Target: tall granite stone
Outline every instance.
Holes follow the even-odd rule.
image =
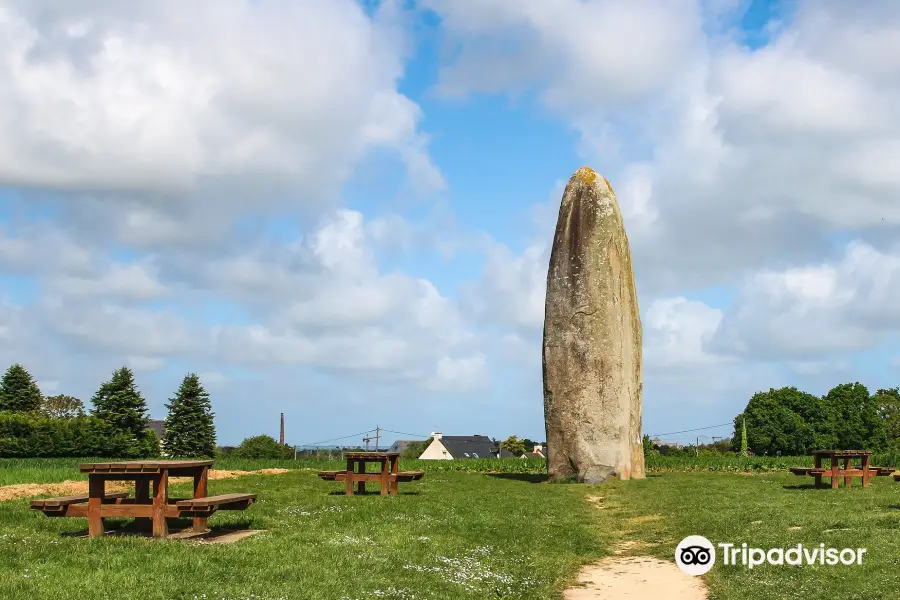
[[[590,168],[581,167],[570,179],[563,195],[551,255],[547,283],[543,348],[544,402],[548,452],[548,472],[551,479],[574,477],[583,482],[598,483],[612,477],[627,479],[644,477],[644,460],[641,433],[642,407],[642,332],[629,245],[617,199],[608,181]]]

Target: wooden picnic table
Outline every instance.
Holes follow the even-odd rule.
[[[31,500],[31,508],[56,517],[87,517],[90,537],[101,537],[104,532],[103,519],[107,517],[133,517],[143,527],[152,529],[152,537],[165,537],[169,534],[166,518],[193,518],[193,530],[199,532],[207,530],[207,518],[217,510],[244,510],[256,500],[256,494],[230,494],[208,497],[208,472],[215,462],[210,460],[196,461],[163,460],[159,461],[134,461],[80,464],[80,472],[88,474],[89,495]],[[193,497],[188,499],[169,497],[168,488],[170,477],[193,477]],[[106,494],[106,481],[134,481],[135,498],[129,498],[127,492]]]
[[[873,451],[863,450],[817,450],[813,452],[815,466],[811,468],[805,467],[793,467],[789,470],[796,475],[808,475],[814,477],[816,486],[822,487],[822,477],[829,477],[831,481],[831,488],[835,490],[839,485],[840,479],[843,478],[846,487],[851,487],[853,477],[860,477],[864,488],[869,486],[870,477],[890,475],[894,470],[870,466],[870,459]],[[821,466],[824,459],[830,459],[830,465],[826,467]],[[851,463],[856,460],[860,461],[859,465],[855,467]],[[843,459],[843,468],[839,463]]]
[[[346,452],[343,457],[347,462],[346,471],[322,471],[318,474],[321,479],[335,481],[345,481],[346,495],[352,496],[356,493],[365,493],[366,482],[379,482],[381,486],[381,495],[398,495],[399,482],[418,480],[424,476],[424,472],[398,472],[400,453],[392,452]],[[366,468],[368,463],[377,463],[380,467],[378,472],[367,472]],[[354,492],[354,482],[357,486]]]

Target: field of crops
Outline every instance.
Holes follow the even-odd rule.
[[[0,486],[21,483],[50,483],[72,480],[87,479],[79,473],[78,464],[86,462],[98,462],[118,459],[84,457],[80,458],[0,459]],[[545,462],[541,459],[529,459],[508,458],[504,459],[477,459],[446,461],[433,461],[401,460],[401,469],[423,471],[427,473],[443,473],[460,472],[483,473],[499,472],[513,474],[538,474],[546,472]],[[263,468],[276,468],[322,470],[334,470],[343,468],[346,464],[337,459],[311,459],[255,460],[224,457],[216,460],[215,468],[225,470],[253,471]]]
[[[646,468],[648,472],[694,472],[701,471],[724,472],[773,472],[784,471],[793,466],[813,466],[813,456],[790,456],[786,457],[754,456],[747,457],[733,456],[671,456],[651,455],[646,458]],[[889,467],[897,467],[900,462],[900,454],[896,453],[873,454],[872,461],[873,465]]]

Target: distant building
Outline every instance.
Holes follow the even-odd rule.
[[[158,438],[158,439],[162,440],[165,434],[165,420],[152,420],[147,423],[146,428],[154,431]]]
[[[683,444],[677,442],[669,441],[662,441],[658,439],[655,439],[651,441],[653,447],[661,446],[665,446],[678,449],[683,448]]]
[[[415,443],[422,440],[396,440],[387,450],[387,452],[396,453],[402,453],[408,448],[410,444]]]
[[[498,458],[514,457],[511,453],[500,447],[499,443],[483,435],[461,436],[445,436],[441,433],[433,433],[431,442],[419,458],[423,460],[444,460],[490,458]]]
[[[524,453],[521,458],[537,458],[546,459],[546,450],[545,445],[539,444],[535,445],[533,451]]]

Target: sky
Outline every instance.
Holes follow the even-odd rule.
[[[44,393],[89,397],[122,364],[131,367],[153,418],[160,418],[184,375],[196,371],[211,395],[220,444],[263,433],[278,435],[279,413],[285,413],[287,442],[301,446],[383,428],[386,442],[432,433],[544,439],[541,344],[547,263],[563,186],[577,167],[590,166],[608,178],[619,200],[631,246],[644,331],[644,433],[655,435],[729,423],[755,392],[790,385],[820,395],[839,383],[860,381],[874,391],[900,382],[900,2],[764,2],[741,0],[479,0],[133,1],[0,0],[0,368],[19,361],[34,375]],[[731,434],[726,426],[664,437],[678,441]]]

